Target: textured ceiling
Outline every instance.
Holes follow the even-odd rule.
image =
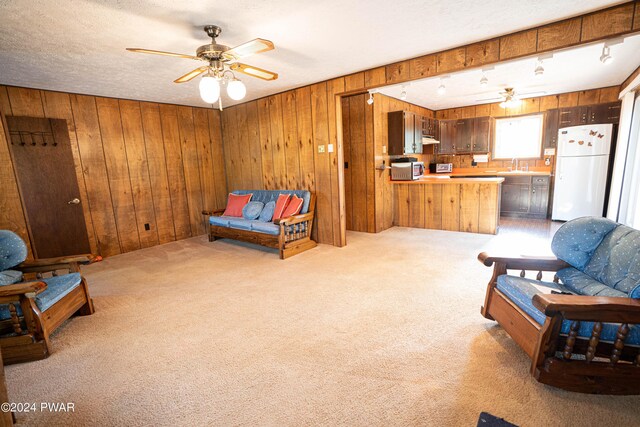
[[[542,60],[544,75],[536,77],[534,71],[537,64],[537,58],[527,58],[499,64],[484,72],[489,84],[483,87],[479,84],[484,71],[479,69],[460,72],[449,75],[443,79],[436,77],[411,82],[404,85],[394,85],[379,89],[381,93],[399,99],[403,86],[407,96],[405,101],[435,110],[493,102],[505,88],[511,87],[521,94],[531,93],[535,96],[540,96],[620,85],[640,64],[640,34],[625,38],[623,43],[613,45],[609,48],[614,59],[611,63],[604,64],[599,60],[603,46],[603,42],[557,52],[551,58]],[[443,95],[439,95],[436,90],[441,83],[445,85],[447,92]]]
[[[247,58],[243,62],[278,72],[280,76],[275,82],[266,82],[246,76],[241,78],[249,89],[245,101],[338,76],[561,19],[622,2],[602,0],[511,0],[487,0],[483,1],[453,0],[356,1],[340,0],[307,1],[281,0],[174,1],[164,0],[0,0],[0,83],[5,84],[98,95],[200,106],[204,105],[198,95],[197,80],[181,85],[171,83],[174,79],[202,63],[191,60],[129,53],[126,46],[193,54],[197,46],[209,41],[201,28],[206,24],[215,24],[224,28],[219,42],[233,46],[257,37],[269,39],[276,45],[276,50]],[[231,105],[230,99],[224,97],[225,105]]]

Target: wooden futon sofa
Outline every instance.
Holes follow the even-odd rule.
[[[315,194],[305,190],[238,190],[231,193],[238,195],[252,194],[251,200],[264,203],[275,202],[280,194],[287,194],[296,195],[304,200],[300,213],[289,217],[268,221],[252,220],[239,217],[223,216],[225,209],[210,211],[205,210],[201,213],[206,217],[208,228],[209,241],[214,241],[219,238],[226,238],[244,241],[278,249],[280,259],[285,259],[316,246],[316,242],[310,238],[313,225],[315,209]]]

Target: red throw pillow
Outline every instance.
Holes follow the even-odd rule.
[[[290,198],[290,194],[280,194],[277,199],[273,216],[273,220],[275,221],[277,219],[283,218],[283,214],[288,203]]]
[[[302,207],[304,200],[301,198],[296,197],[298,196],[293,195],[291,199],[287,205],[282,216],[282,218],[286,218],[295,215],[299,213]]]
[[[251,200],[253,194],[237,195],[229,192],[227,204],[223,216],[242,217],[242,210],[247,203]]]

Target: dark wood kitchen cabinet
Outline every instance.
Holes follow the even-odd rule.
[[[559,109],[547,110],[544,120],[545,125],[544,128],[544,148],[556,148],[558,135]]]
[[[490,144],[493,125],[493,119],[490,117],[480,117],[476,118],[449,120],[440,120],[440,141],[439,154],[459,154],[482,153],[488,153],[490,149]]]
[[[583,106],[563,108],[559,109],[559,115],[558,126],[559,128],[589,124],[616,124],[619,122],[620,110],[620,102],[599,104],[588,106]]]
[[[388,142],[389,146],[388,151],[388,155],[418,154],[422,154],[422,117],[410,112],[398,111],[388,113]]]
[[[549,176],[506,176],[502,185],[500,214],[507,216],[515,216],[531,218],[546,218],[549,199]]]

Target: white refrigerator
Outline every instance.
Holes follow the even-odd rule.
[[[604,205],[609,157],[613,128],[613,124],[597,124],[569,127],[559,129],[552,216],[552,220],[562,220],[566,221],[583,216],[602,216]]]

